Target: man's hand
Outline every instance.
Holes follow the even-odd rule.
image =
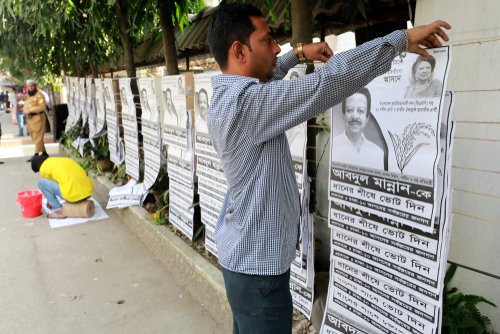
[[[330,48],[326,42],[320,42],[316,43],[303,44],[303,53],[306,59],[313,61],[317,60],[318,61],[326,62],[332,55],[333,57],[333,52]],[[297,48],[294,49],[294,54],[297,55]]]
[[[427,58],[429,55],[428,53],[422,46],[429,48],[442,46],[440,38],[445,41],[449,41],[448,35],[444,32],[443,28],[451,29],[451,25],[446,22],[439,20],[427,25],[419,26],[407,30],[408,42],[408,52],[416,53],[421,55]]]

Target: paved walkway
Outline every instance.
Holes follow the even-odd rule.
[[[0,160],[5,162],[0,168],[0,199],[2,216],[0,220],[0,333],[21,334],[87,333],[91,334],[132,333],[222,333],[214,321],[194,299],[174,282],[172,273],[162,267],[148,250],[111,211],[109,219],[56,229],[51,229],[46,218],[42,216],[33,219],[23,218],[20,209],[16,204],[16,195],[19,191],[36,188],[37,175],[32,172],[26,158],[33,154],[33,148],[15,137],[18,128],[10,124],[10,115],[4,115],[0,117],[3,133],[0,149]],[[57,144],[46,145],[50,155],[58,154]]]

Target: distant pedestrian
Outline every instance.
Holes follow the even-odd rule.
[[[27,125],[33,142],[35,146],[35,150],[34,157],[40,154],[43,155],[48,156],[44,144],[44,136],[46,120],[45,109],[46,111],[46,102],[44,97],[38,89],[37,84],[35,80],[30,79],[25,82],[28,88],[28,97],[24,106],[24,112],[27,118]],[[28,162],[32,161],[33,157],[31,157]]]
[[[26,97],[22,92],[17,92],[14,97],[11,109],[12,109],[12,122],[13,124],[18,126],[18,135],[16,136],[20,137],[24,136],[24,127],[26,124],[26,119],[25,115],[23,111]]]

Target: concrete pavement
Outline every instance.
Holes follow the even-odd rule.
[[[108,210],[109,219],[55,229],[51,229],[46,218],[42,216],[31,219],[22,217],[20,208],[16,204],[16,195],[19,191],[36,188],[37,175],[32,172],[26,160],[33,152],[33,148],[25,145],[16,137],[17,127],[10,124],[10,115],[0,116],[3,133],[0,149],[0,160],[5,162],[0,168],[0,200],[2,204],[0,223],[0,333],[40,333],[201,333],[227,333],[227,327],[214,320],[206,310],[207,305],[202,305],[190,295],[204,293],[194,288],[188,289],[176,282],[175,267],[168,268],[161,264],[122,220],[122,216],[115,210]],[[54,156],[59,151],[56,143],[47,145],[48,153]]]

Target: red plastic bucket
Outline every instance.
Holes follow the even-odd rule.
[[[23,217],[32,218],[41,215],[42,211],[42,201],[43,195],[40,190],[28,190],[17,193],[17,203],[21,208]]]

